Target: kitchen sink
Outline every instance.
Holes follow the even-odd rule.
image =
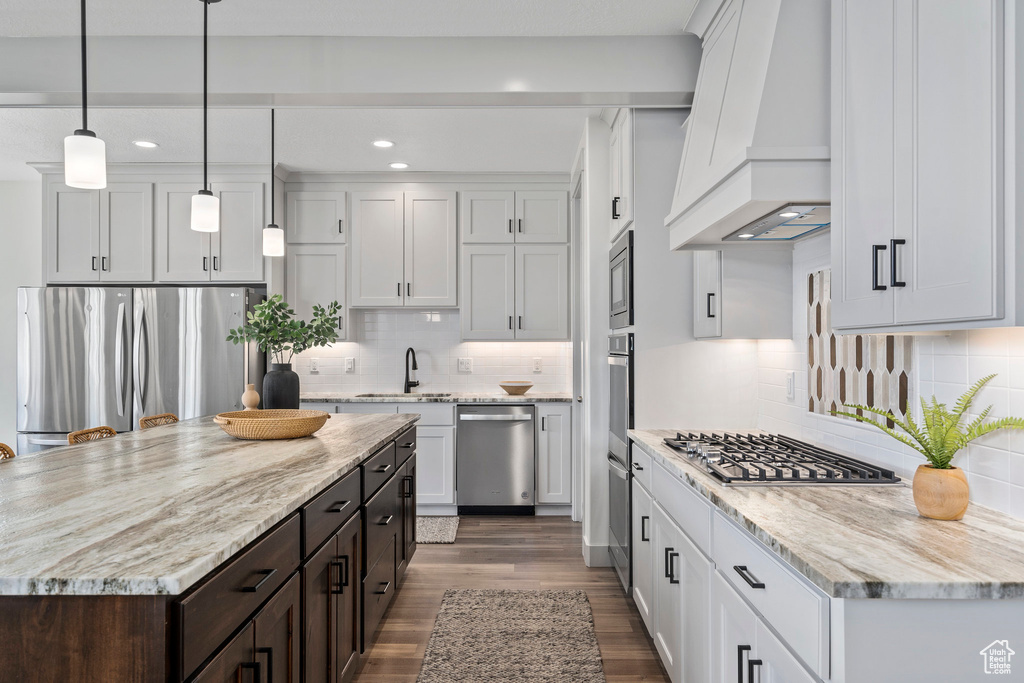
[[[365,393],[356,395],[357,398],[405,398],[412,397],[435,398],[443,398],[450,397],[452,393]]]

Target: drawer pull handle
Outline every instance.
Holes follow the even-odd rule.
[[[255,585],[243,587],[240,591],[254,593],[258,591],[273,575],[277,573],[277,569],[262,570],[258,570],[257,574],[263,574],[263,577]]]
[[[260,683],[261,679],[261,665],[257,662],[250,662],[248,663],[242,663],[239,665],[238,680],[241,680],[241,669],[250,669],[253,671],[253,675],[252,679],[253,683]]]
[[[748,662],[748,683],[754,683],[754,673],[755,667],[760,667],[763,663],[763,661],[759,659],[749,659]],[[758,681],[760,681],[760,676],[758,676]]]
[[[386,526],[390,524],[394,517],[394,515],[388,515],[388,516],[384,518],[377,524],[382,526]]]
[[[262,654],[266,654],[267,658],[267,676],[266,683],[273,683],[273,647],[262,647],[256,649],[257,655]]]
[[[679,584],[679,579],[675,575],[675,559],[679,557],[679,552],[670,552],[669,555],[669,580],[670,584]]]
[[[650,542],[650,538],[647,532],[646,525],[650,518],[649,516],[641,516],[641,540],[646,542]]]
[[[332,507],[326,510],[326,512],[331,513],[340,513],[346,509],[351,503],[351,501],[340,501],[334,503]]]
[[[391,586],[391,582],[389,581],[382,584],[384,586],[383,590],[381,590],[375,591],[375,594],[380,595],[385,595]]]
[[[407,449],[415,447],[415,442],[409,442],[400,446],[404,449]]]
[[[743,683],[744,665],[744,655],[750,656],[751,646],[747,645],[739,645],[737,648],[737,664],[738,668],[737,681],[739,683]]]
[[[386,473],[392,467],[389,463],[384,465],[378,466],[374,471],[377,473]]]
[[[330,567],[338,569],[338,579],[337,584],[332,586],[331,594],[344,594],[343,589],[349,586],[349,560],[348,556],[340,556],[338,560],[330,562]],[[334,583],[332,578],[331,582]]]
[[[750,587],[754,589],[765,589],[765,584],[757,580],[750,572],[746,566],[740,565],[733,566],[733,568]]]
[[[637,471],[643,471],[644,469],[642,465],[638,463],[632,463],[632,468]]]

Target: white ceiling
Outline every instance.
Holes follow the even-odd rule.
[[[557,108],[543,109],[484,108],[480,109],[301,109],[277,111],[277,162],[294,171],[325,172],[390,172],[389,161],[408,161],[411,171],[479,172],[569,172],[588,115],[596,115],[598,110]],[[202,162],[202,111],[187,109],[97,109],[89,112],[89,127],[106,142],[108,162]],[[80,109],[0,109],[0,180],[25,180],[39,177],[27,162],[60,162],[63,157],[63,138],[81,126]],[[210,163],[270,163],[269,110],[215,109],[210,111]],[[149,150],[137,148],[130,142],[140,139],[156,141],[161,147]],[[394,149],[373,148],[372,141],[383,138],[396,142]]]
[[[583,36],[610,35],[677,35],[696,0],[225,0],[210,7],[210,31],[212,35],[263,36]],[[202,9],[198,0],[90,0],[88,29],[91,35],[192,35],[202,33]],[[0,36],[60,36],[79,34],[79,3],[69,0],[3,0]]]

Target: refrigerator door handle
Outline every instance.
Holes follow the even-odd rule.
[[[145,392],[146,388],[145,375],[148,368],[144,371],[142,367],[143,332],[145,328],[145,309],[140,305],[138,324],[135,334],[135,349],[133,363],[134,367],[135,383],[140,412],[144,413],[145,409]],[[148,365],[148,349],[146,347],[147,359],[147,367]],[[148,347],[148,332],[147,335],[147,346]]]
[[[124,389],[124,335],[126,320],[126,304],[122,302],[118,306],[116,329],[115,366],[115,386],[118,417],[124,417],[126,407],[125,404],[126,393]]]
[[[64,446],[69,445],[66,437],[63,439],[50,439],[34,437],[27,437],[27,441],[30,445],[53,446]]]

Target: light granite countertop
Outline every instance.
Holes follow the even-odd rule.
[[[306,403],[325,402],[336,403],[515,403],[572,402],[572,394],[557,392],[532,392],[519,396],[514,396],[503,393],[468,393],[452,392],[449,396],[429,395],[431,392],[403,394],[397,394],[386,396],[365,396],[355,393],[317,392],[301,393],[300,401]]]
[[[208,416],[75,446],[53,449],[33,457],[17,458],[0,464],[0,595],[66,594],[71,595],[178,595],[419,420],[419,414],[362,415],[336,414],[312,438],[245,442],[226,435]]]
[[[700,467],[664,444],[663,438],[676,436],[676,430],[633,430],[628,433],[635,444],[740,525],[829,596],[840,598],[934,599],[1024,599],[1024,521],[973,503],[962,521],[949,522],[930,520],[918,515],[909,486],[803,486],[725,487]]]

